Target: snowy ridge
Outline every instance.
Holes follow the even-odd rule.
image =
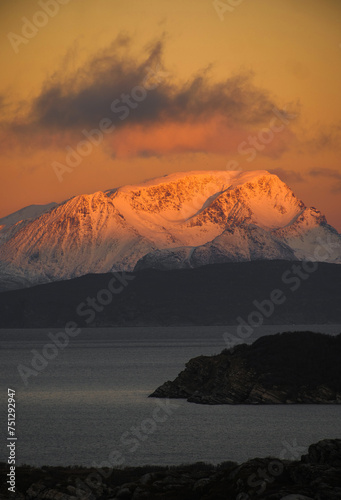
[[[0,276],[5,282],[5,288],[16,288],[21,281],[22,285],[70,278],[89,273],[103,273],[115,270],[130,270],[150,267],[166,269],[192,267],[221,262],[273,259],[291,260],[313,258],[318,239],[331,239],[335,244],[335,252],[323,261],[341,262],[340,247],[341,238],[337,231],[327,224],[325,219],[315,208],[308,209],[278,177],[265,171],[242,172],[236,171],[199,171],[178,173],[147,181],[138,185],[123,186],[112,190],[77,196],[25,220],[12,217],[13,223],[5,226],[4,236],[0,243]],[[28,208],[17,212],[33,214]]]
[[[14,233],[27,223],[31,219],[37,218],[41,214],[46,212],[57,205],[57,203],[53,202],[46,205],[31,205],[15,212],[1,219],[0,220],[0,244],[14,235]]]
[[[46,205],[31,205],[15,212],[1,219],[0,220],[0,226],[10,226],[19,222],[23,220],[35,218],[41,214],[49,210],[57,205],[57,203],[53,202]]]

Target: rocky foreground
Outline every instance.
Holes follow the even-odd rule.
[[[166,467],[148,466],[136,468],[114,469],[90,469],[75,467],[44,467],[40,469],[27,466],[18,467],[16,471],[16,493],[7,493],[5,478],[1,485],[0,499],[27,500],[125,500],[161,499],[176,500],[230,500],[250,500],[254,499],[283,500],[334,500],[341,498],[341,439],[324,440],[310,446],[307,455],[302,456],[300,461],[289,461],[272,458],[254,459],[240,465],[232,462],[226,462],[217,466],[201,463],[186,466]],[[2,463],[0,467],[1,473],[4,478],[7,472],[7,465]]]
[[[186,365],[186,369],[180,373],[174,381],[168,381],[158,388],[150,397],[184,398],[191,402],[205,404],[291,404],[299,403],[322,404],[341,404],[341,334],[335,337],[311,332],[289,332],[260,338],[250,345],[242,344],[230,349],[225,349],[221,354],[213,356],[201,356],[191,359]]]

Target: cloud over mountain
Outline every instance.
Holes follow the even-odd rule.
[[[166,120],[179,121],[204,120],[215,114],[222,114],[232,123],[245,123],[261,124],[272,116],[272,109],[276,104],[268,92],[255,86],[252,82],[252,76],[249,72],[233,75],[220,82],[211,82],[209,69],[201,70],[189,80],[185,82],[177,83],[171,73],[165,71],[163,61],[164,43],[162,39],[155,41],[149,45],[139,59],[133,58],[129,53],[131,41],[128,37],[119,36],[110,47],[93,57],[79,70],[65,81],[61,73],[54,76],[53,81],[47,81],[39,96],[32,102],[31,121],[45,127],[70,128],[88,125],[93,126],[106,115],[111,114],[112,101],[124,94],[129,94],[134,87],[142,85],[150,70],[160,69],[162,77],[162,85],[158,85],[136,109],[129,119],[129,123],[162,122]],[[124,121],[117,121],[117,126],[124,125]]]
[[[21,142],[36,141],[39,147],[62,147],[78,139],[83,129],[97,128],[102,119],[109,119],[113,124],[118,136],[109,141],[111,151],[117,155],[126,154],[145,156],[189,151],[228,152],[236,149],[252,130],[258,130],[267,125],[274,116],[273,110],[280,107],[268,91],[255,85],[252,72],[245,71],[227,76],[224,80],[213,80],[211,68],[201,69],[186,81],[178,81],[164,64],[165,37],[152,41],[138,57],[131,54],[132,39],[125,35],[119,35],[108,48],[97,53],[76,71],[69,72],[67,62],[44,82],[41,92],[28,105],[27,113],[5,125]],[[276,141],[263,153],[275,157]],[[284,131],[279,146],[279,155],[284,149],[283,142],[287,136]],[[151,143],[147,136],[149,132],[156,136]],[[5,149],[8,137],[2,142]]]

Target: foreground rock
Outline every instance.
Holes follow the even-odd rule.
[[[285,404],[302,403],[341,404],[341,334],[336,337],[309,332],[289,332],[260,338],[251,345],[242,344],[214,356],[200,356],[189,361],[184,369],[173,382],[169,381],[158,388],[150,397],[184,398],[191,402],[205,404]]]
[[[57,467],[45,467],[38,469],[25,466],[17,468],[17,493],[8,494],[4,480],[1,488],[0,499],[27,500],[118,500],[122,499],[133,500],[154,499],[185,500],[250,500],[254,499],[283,500],[334,500],[341,498],[341,439],[321,441],[309,447],[308,454],[302,457],[300,461],[290,462],[274,458],[254,459],[240,465],[232,462],[226,462],[217,466],[201,463],[186,466],[166,467],[158,467],[148,466],[136,468],[116,469],[90,469],[74,467],[63,468]],[[8,467],[1,463],[1,472],[4,478]]]

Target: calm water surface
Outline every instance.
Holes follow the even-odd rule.
[[[157,464],[178,464],[186,462],[205,461],[216,463],[226,460],[242,461],[257,456],[271,455],[284,458],[298,458],[309,444],[321,439],[341,437],[341,406],[316,405],[270,406],[208,406],[192,404],[182,400],[172,400],[164,410],[165,401],[146,397],[166,380],[173,379],[182,370],[189,359],[202,354],[207,355],[218,353],[225,347],[223,335],[227,330],[233,334],[233,327],[195,327],[169,328],[142,328],[88,329],[72,340],[38,375],[29,377],[26,387],[18,373],[18,365],[30,366],[33,348],[40,352],[49,341],[48,334],[51,330],[0,330],[0,381],[2,422],[6,422],[6,396],[8,387],[16,389],[17,407],[17,451],[18,463],[61,465],[75,464],[90,465],[108,463],[128,465]],[[341,326],[296,326],[291,329],[322,331],[335,335],[341,331]],[[253,341],[257,336],[288,330],[288,327],[263,327],[248,341]],[[6,449],[2,446],[0,460],[6,460]]]

